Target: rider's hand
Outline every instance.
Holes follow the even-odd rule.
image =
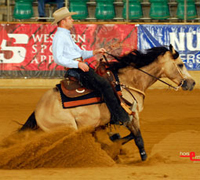
[[[93,51],[93,55],[100,54],[100,53],[103,54],[107,51],[103,48],[99,48],[101,49],[97,49]]]
[[[78,69],[79,67],[82,71],[86,72],[89,71],[89,66],[83,62],[79,62],[78,65]]]

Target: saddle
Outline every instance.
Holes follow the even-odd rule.
[[[68,77],[60,82],[62,91],[63,91],[64,95],[71,98],[78,97],[91,93],[93,90],[85,88],[86,87],[83,87],[77,79],[73,77]]]
[[[83,87],[81,83],[74,77],[67,77],[67,78],[63,80],[60,82],[62,91],[65,95],[66,96],[71,98],[78,97],[88,94],[92,92],[93,92],[93,90]],[[116,81],[115,77],[112,71],[111,71],[107,69],[106,70],[106,66],[104,62],[103,64],[102,61],[98,67],[97,66],[96,73],[99,75],[105,78],[112,84],[115,84],[112,82]]]

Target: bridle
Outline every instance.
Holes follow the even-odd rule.
[[[182,88],[183,83],[184,85],[185,80],[184,76],[181,70],[179,69],[181,68],[178,68],[177,64],[174,63],[174,64],[176,68],[179,73],[179,74],[182,78],[182,80],[178,87],[177,88],[176,92],[181,86]]]

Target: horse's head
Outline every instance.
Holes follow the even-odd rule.
[[[171,44],[170,46],[170,51],[168,51],[164,54],[163,58],[160,58],[160,60],[162,67],[162,77],[166,77],[168,78],[178,85],[182,87],[183,90],[191,90],[194,88],[195,84],[195,82],[190,75],[187,70],[183,62],[179,56],[179,53],[176,51],[175,50]]]

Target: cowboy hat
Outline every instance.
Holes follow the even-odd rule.
[[[77,14],[76,12],[68,12],[70,11],[66,8],[68,7],[63,7],[59,9],[54,12],[53,15],[54,19],[55,19],[52,23],[52,25],[57,23],[61,20],[69,16]]]

